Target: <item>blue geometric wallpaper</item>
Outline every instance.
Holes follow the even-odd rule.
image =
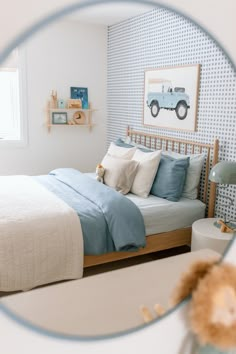
[[[118,137],[124,137],[128,125],[137,130],[205,143],[213,143],[214,139],[218,138],[220,142],[220,151],[219,160],[225,160],[236,161],[236,72],[222,50],[215,42],[189,20],[167,10],[157,8],[147,13],[109,27],[108,34],[108,144]],[[200,82],[200,88],[198,106],[197,131],[193,132],[176,131],[158,128],[143,126],[144,69],[199,63],[201,65]],[[227,218],[236,219],[236,207],[229,209],[221,206],[222,198],[217,197],[216,216],[220,216],[227,210]],[[236,186],[230,186],[228,191],[223,193],[232,197],[236,201]]]

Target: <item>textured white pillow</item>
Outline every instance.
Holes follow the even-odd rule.
[[[137,149],[132,159],[139,162],[138,168],[131,190],[132,193],[145,198],[149,195],[154,179],[156,175],[161,157],[161,149],[153,152],[144,152],[138,149]]]
[[[109,186],[113,188],[117,191],[123,194],[127,194],[130,190],[134,180],[139,163],[133,160],[128,160],[115,157],[111,156],[108,153],[104,158],[102,162],[103,167],[105,168],[104,183]]]
[[[187,172],[186,180],[182,195],[182,197],[194,200],[195,199],[197,199],[198,195],[198,187],[199,185],[202,168],[205,160],[205,154],[193,154],[185,155],[170,151],[163,151],[162,153],[165,155],[171,156],[175,158],[191,157],[190,158],[190,163]]]
[[[126,148],[118,146],[112,142],[110,145],[108,150],[107,153],[108,154],[111,156],[112,156],[128,160],[131,160],[136,150],[136,147],[130,148]]]

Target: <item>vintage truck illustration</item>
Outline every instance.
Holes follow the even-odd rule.
[[[181,120],[186,119],[188,112],[189,107],[190,109],[190,101],[189,96],[185,92],[185,88],[181,87],[172,87],[172,84],[168,81],[167,81],[160,86],[162,86],[161,91],[151,90],[148,92],[146,104],[150,108],[151,114],[155,119],[158,116],[160,109],[175,110],[177,118]]]

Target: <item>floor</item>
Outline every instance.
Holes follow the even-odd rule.
[[[88,277],[94,275],[107,272],[118,269],[129,267],[135,265],[149,262],[155,260],[173,256],[176,255],[185,253],[190,252],[190,247],[188,246],[180,246],[182,247],[173,248],[168,250],[160,251],[141,256],[134,257],[129,259],[126,259],[109,263],[91,267],[85,269],[84,272],[84,277]],[[10,295],[17,293],[18,292],[0,292],[0,297],[2,297]],[[48,285],[44,285],[42,287],[46,286]]]
[[[101,265],[85,268],[84,273],[84,277],[88,277],[89,276],[114,270],[122,268],[130,267],[131,266],[148,262],[155,260],[164,258],[169,257],[180,254],[190,252],[190,247],[186,245],[187,246],[183,246],[174,248],[168,250],[160,251],[141,256],[131,258],[113,262]]]

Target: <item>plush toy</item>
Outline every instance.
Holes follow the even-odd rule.
[[[183,275],[178,285],[174,291],[171,301],[171,305],[174,306],[191,294],[192,294],[190,305],[189,317],[191,329],[197,341],[194,353],[201,354],[236,354],[236,267],[232,265],[224,263],[217,263],[215,259],[211,261],[200,261],[195,263],[186,274]],[[153,319],[148,309],[144,307],[141,310],[145,322],[149,322]],[[155,305],[155,310],[158,316],[162,315],[164,311],[160,305]]]
[[[96,168],[96,180],[102,183],[104,183],[103,177],[105,173],[105,171],[104,167],[100,164],[98,164]]]

